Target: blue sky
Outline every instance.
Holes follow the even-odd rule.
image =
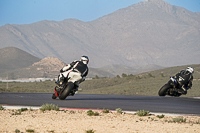
[[[124,8],[137,3],[146,0],[0,0],[0,26],[2,26],[6,24],[28,24],[44,20],[48,20],[61,21],[65,19],[73,18],[78,19],[82,21],[91,21],[103,16],[111,13],[121,8]],[[163,0],[173,5],[183,7],[193,12],[200,12],[200,0]]]

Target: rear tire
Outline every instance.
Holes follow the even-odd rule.
[[[67,86],[60,95],[59,98],[60,100],[64,100],[69,94],[74,86],[74,83],[70,82],[69,82]]]
[[[161,96],[166,96],[166,93],[170,87],[170,85],[168,84],[166,84],[159,90],[158,95]]]

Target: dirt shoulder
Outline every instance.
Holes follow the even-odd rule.
[[[133,114],[122,114],[114,112],[106,113],[101,112],[103,111],[93,111],[99,113],[99,116],[91,116],[87,115],[87,111],[81,110],[56,111],[52,110],[53,111],[46,111],[42,112],[41,110],[29,110],[25,111],[20,114],[16,115],[17,110],[5,109],[0,111],[0,132],[7,133],[14,132],[18,130],[24,133],[29,129],[37,133],[51,132],[58,133],[86,133],[86,131],[93,131],[96,133],[124,133],[122,132],[131,133],[143,133],[147,132],[158,133],[162,132],[163,133],[169,133],[167,132],[174,133],[180,132],[189,133],[196,133],[200,132],[200,116],[182,116],[187,122],[177,123],[173,122],[173,118],[178,118],[181,116],[164,116],[164,118],[159,118],[155,115],[145,116],[140,117],[140,116]]]

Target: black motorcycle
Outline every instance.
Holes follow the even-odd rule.
[[[172,77],[169,78],[171,79],[167,82],[169,83],[167,83],[162,87],[161,88],[158,93],[159,96],[166,96],[166,95],[178,97],[184,94],[184,95],[187,93],[183,93],[182,89],[180,88],[183,86],[180,86],[176,79]]]
[[[68,96],[74,96],[74,95],[77,90],[77,86],[75,81],[75,83],[70,82],[69,83],[67,78],[66,78],[62,78],[64,79],[60,79],[62,80],[58,82],[59,81],[55,82],[56,84],[55,88],[54,89],[55,93],[52,95],[52,99],[56,99],[57,97],[61,100],[67,99],[65,98]]]

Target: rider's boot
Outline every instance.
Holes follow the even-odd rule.
[[[57,81],[54,83],[59,86],[63,84],[64,80],[64,78],[63,74],[61,75],[59,75]]]
[[[188,94],[187,93],[187,88],[186,90],[184,86],[182,87],[177,91],[180,93],[184,95]]]
[[[70,92],[70,96],[74,96],[75,92],[78,91],[79,86],[76,84],[74,84],[74,89],[73,89],[71,94]]]
[[[75,90],[78,91],[79,86],[77,85],[75,85]]]

